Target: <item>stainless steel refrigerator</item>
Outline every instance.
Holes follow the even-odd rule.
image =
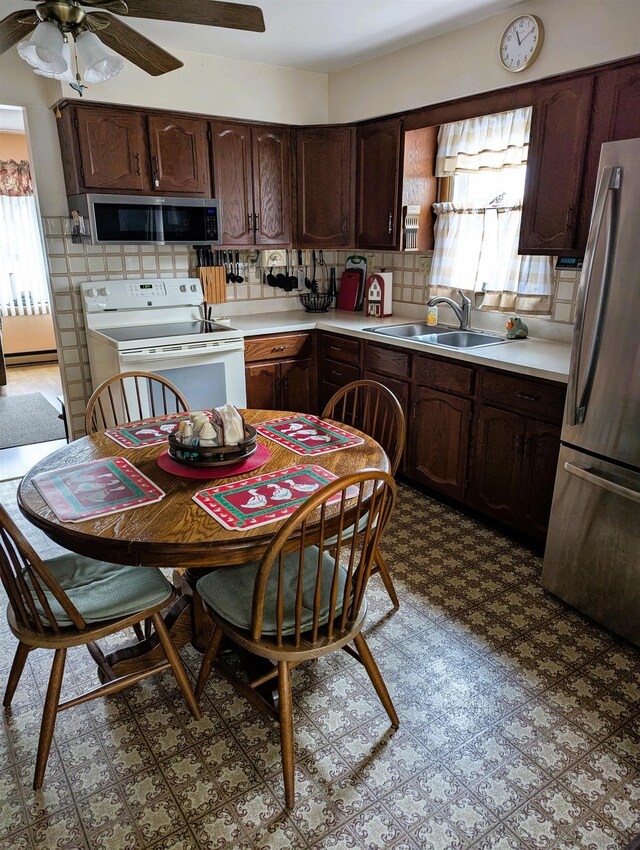
[[[581,278],[560,453],[542,576],[543,587],[620,635],[640,645],[640,139],[603,144],[596,195]]]

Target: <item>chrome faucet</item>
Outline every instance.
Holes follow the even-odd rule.
[[[433,297],[428,300],[427,306],[435,306],[439,304],[444,303],[451,307],[460,323],[460,329],[464,330],[468,329],[470,324],[471,300],[465,295],[463,291],[459,289],[458,292],[461,297],[461,306],[451,298],[440,296]]]

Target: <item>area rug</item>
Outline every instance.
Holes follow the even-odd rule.
[[[0,449],[62,439],[65,439],[64,423],[58,417],[59,413],[53,405],[40,393],[33,393],[23,395],[0,397]]]

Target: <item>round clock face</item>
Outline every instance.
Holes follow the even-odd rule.
[[[544,36],[544,29],[540,19],[532,15],[520,15],[507,26],[500,40],[499,53],[500,62],[506,70],[514,72],[522,71],[533,63],[537,57],[541,49]]]

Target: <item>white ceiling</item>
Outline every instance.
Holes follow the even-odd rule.
[[[266,33],[249,33],[220,28],[129,18],[131,25],[169,51],[173,49],[238,58],[251,61],[326,73],[350,66],[482,19],[518,5],[524,0],[239,0],[244,3],[258,5],[263,9]],[[2,17],[9,13],[30,6],[29,0],[0,0]],[[179,16],[180,0],[175,1],[176,10]]]

